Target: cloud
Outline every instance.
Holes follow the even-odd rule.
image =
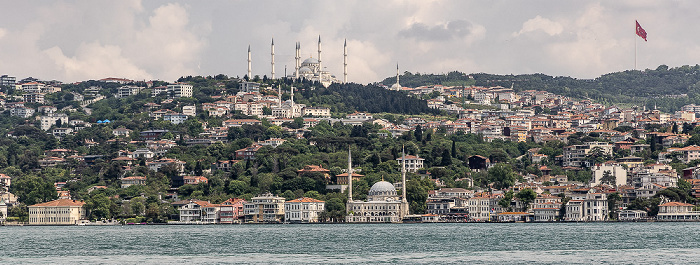
[[[534,18],[530,19],[523,23],[522,29],[520,31],[513,34],[514,36],[518,36],[522,34],[537,31],[542,31],[546,33],[551,36],[561,34],[563,30],[563,26],[559,23],[542,17],[538,15]]]
[[[7,30],[2,28],[0,28],[0,39],[4,37],[7,33]]]
[[[55,46],[44,51],[45,55],[52,59],[55,64],[64,72],[66,78],[70,80],[77,80],[96,79],[106,77],[127,77],[139,80],[151,80],[153,76],[137,66],[122,54],[120,47],[113,45],[102,45],[98,42],[92,42],[90,43],[82,43],[75,51],[76,56],[70,57],[65,56],[61,48]]]
[[[446,23],[430,26],[424,23],[416,22],[411,24],[409,28],[400,31],[398,36],[424,41],[446,41],[463,38],[471,35],[480,32],[479,27],[475,26],[470,22],[465,20],[454,20]]]

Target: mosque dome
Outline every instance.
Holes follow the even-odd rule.
[[[299,69],[299,73],[302,74],[312,74],[313,72],[310,68],[306,67],[302,67]]]
[[[302,64],[304,65],[311,64],[317,64],[319,63],[317,59],[311,58],[307,58],[309,59],[304,60]]]
[[[397,196],[396,187],[395,189],[394,185],[388,182],[384,181],[380,181],[376,183],[371,187],[371,188],[368,195],[371,196]]]

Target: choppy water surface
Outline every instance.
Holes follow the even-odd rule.
[[[543,224],[416,224],[249,225],[172,226],[34,227],[0,227],[0,264],[74,264],[78,263],[97,264],[133,264],[138,263],[179,264],[192,263],[215,264],[229,263],[248,264],[272,263],[279,264],[339,263],[352,264],[385,263],[389,264],[468,263],[472,264],[533,263],[566,264],[608,263],[619,264],[680,264],[695,263],[700,260],[700,223],[565,223]]]

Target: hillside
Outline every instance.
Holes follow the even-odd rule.
[[[668,112],[679,110],[685,104],[700,103],[700,65],[670,68],[664,64],[655,69],[633,70],[606,74],[594,79],[580,79],[569,77],[555,77],[542,74],[500,75],[481,73],[467,75],[459,72],[451,72],[445,75],[425,74],[414,74],[407,72],[400,76],[401,84],[410,87],[439,84],[444,85],[458,85],[495,86],[512,87],[517,91],[536,89],[580,99],[589,98],[605,104],[632,104],[652,108],[656,105],[660,110]],[[389,86],[395,82],[395,77],[390,77],[380,82]]]

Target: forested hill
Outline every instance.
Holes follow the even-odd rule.
[[[499,75],[480,73],[467,75],[459,72],[452,72],[440,75],[430,74],[413,74],[406,72],[400,76],[401,85],[411,87],[440,84],[445,85],[465,85],[513,87],[516,91],[535,89],[547,91],[558,94],[581,99],[588,98],[607,104],[625,103],[652,107],[656,104],[663,111],[674,111],[687,104],[700,104],[700,65],[671,68],[662,64],[655,69],[635,70],[606,74],[594,79],[579,79],[568,77],[554,77],[543,74]],[[395,77],[391,77],[382,81],[383,84],[388,85],[395,83]]]
[[[339,84],[335,83],[327,88],[306,89],[301,91],[302,98],[298,100],[301,103],[309,104],[313,106],[323,106],[331,108],[331,112],[339,112],[348,113],[356,111],[376,113],[385,112],[389,113],[412,114],[425,114],[438,113],[437,110],[428,108],[426,101],[410,96],[404,92],[393,91],[372,85],[363,85],[351,83],[347,84]]]

